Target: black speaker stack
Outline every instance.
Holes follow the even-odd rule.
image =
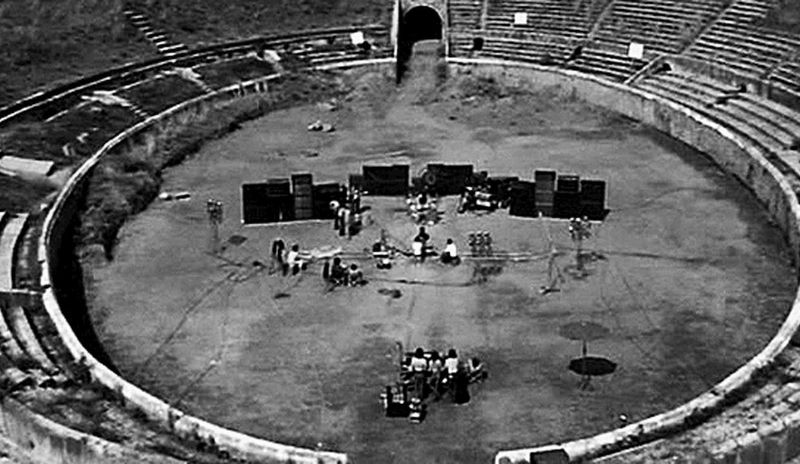
[[[606,197],[606,182],[601,180],[581,180],[581,215],[586,216],[591,220],[603,220],[607,212],[605,207]]]
[[[509,215],[527,217],[537,217],[540,212],[543,216],[567,219],[585,216],[589,219],[598,221],[604,220],[609,211],[605,208],[606,194],[606,182],[601,180],[593,180],[581,179],[576,175],[559,175],[554,171],[536,170],[534,176],[535,182],[514,180],[510,187]]]
[[[554,210],[554,195],[556,179],[556,171],[536,170],[534,174],[535,190],[535,200],[537,212],[541,212],[545,216],[553,216]]]
[[[525,217],[535,217],[538,215],[536,207],[536,196],[535,183],[528,181],[515,181],[510,187],[510,191],[509,214],[514,216]]]
[[[273,178],[261,183],[242,184],[242,219],[245,224],[252,224],[294,220],[294,203],[289,179]]]
[[[474,170],[473,164],[428,164],[423,180],[432,191],[438,195],[459,195],[463,192],[465,187],[472,181]]]
[[[604,180],[581,179],[576,175],[559,175],[553,170],[535,170],[534,182],[521,180],[516,176],[490,177],[485,171],[475,175],[472,165],[429,164],[423,177],[414,179],[415,183],[427,188],[439,195],[451,195],[463,193],[466,186],[479,184],[488,188],[488,193],[503,207],[509,205],[509,215],[524,217],[538,217],[540,213],[544,216],[564,219],[585,216],[592,220],[604,220],[609,211],[605,207],[607,186]],[[346,199],[346,189],[337,182],[314,184],[312,173],[295,173],[289,178],[270,178],[263,182],[242,184],[242,221],[246,224],[252,224],[311,219],[332,219],[335,213],[330,209],[330,202],[335,201],[343,204]],[[410,165],[363,165],[363,174],[350,174],[349,185],[361,190],[365,195],[404,196],[408,194],[410,177]]]
[[[559,175],[557,178],[557,187],[553,195],[554,200],[553,205],[553,216],[557,218],[571,218],[580,216],[581,212],[580,181],[579,176],[571,175]]]
[[[314,217],[313,204],[313,176],[309,173],[301,173],[291,175],[292,188],[294,201],[294,219],[299,220],[311,219]]]
[[[331,182],[313,185],[313,213],[315,218],[320,219],[334,219],[335,213],[330,207],[330,201],[336,201],[342,204],[346,199],[340,183]]]
[[[495,196],[498,201],[501,205],[505,205],[509,204],[512,187],[519,182],[519,178],[515,176],[491,177],[487,176],[486,181],[489,187],[489,193]]]
[[[410,165],[380,165],[372,166],[364,165],[362,168],[363,181],[362,182],[362,190],[365,195],[384,196],[407,196],[410,178]]]

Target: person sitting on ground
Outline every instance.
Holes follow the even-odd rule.
[[[427,361],[424,356],[424,350],[419,346],[415,351],[410,363],[409,368],[413,374],[415,393],[418,398],[422,399],[424,395],[424,388],[429,367]]]
[[[352,287],[360,285],[364,283],[363,274],[356,264],[351,264],[351,265],[348,271],[348,284]]]
[[[460,258],[457,252],[457,248],[454,242],[451,238],[448,238],[446,244],[445,248],[441,254],[441,258],[442,263],[447,264],[451,264],[456,265],[460,263]]]
[[[385,235],[385,231],[382,231],[382,235],[380,239],[374,243],[372,248],[373,258],[374,258],[378,269],[390,269],[392,264],[391,261],[391,254],[386,242]]]
[[[487,374],[484,369],[484,365],[479,358],[475,357],[471,357],[469,361],[468,366],[468,379],[470,383],[476,382],[480,382],[486,378]]]
[[[347,275],[345,267],[341,264],[341,258],[337,256],[333,258],[330,271],[330,282],[334,285],[343,285],[347,279]]]

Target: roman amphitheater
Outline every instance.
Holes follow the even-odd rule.
[[[0,11],[0,193],[0,463],[479,463],[656,462],[762,464],[800,461],[800,304],[797,299],[800,243],[800,9],[789,0],[435,0],[274,1],[80,0],[47,3],[6,0]],[[365,164],[403,164],[420,180],[428,163],[471,164],[476,171],[529,181],[539,169],[607,181],[607,214],[581,246],[571,239],[564,221],[497,210],[483,214],[459,211],[455,195],[438,198],[442,218],[428,227],[436,247],[453,237],[464,260],[457,266],[398,257],[390,269],[376,268],[370,248],[379,237],[407,246],[418,230],[407,215],[405,199],[367,195],[364,228],[345,239],[324,218],[246,225],[243,184],[308,173],[321,182],[344,184]],[[398,355],[417,346],[481,358],[488,376],[469,387],[469,401],[429,400],[423,421],[388,416],[380,395],[398,374]],[[313,250],[330,250],[362,266],[366,285],[331,290],[320,277],[322,259],[296,275],[271,271],[268,249],[277,237]],[[587,358],[587,351],[614,367],[580,385],[574,361]],[[495,255],[464,251],[474,231],[491,231]],[[597,326],[599,335],[567,336],[566,326]],[[552,272],[561,277],[559,292],[539,291]],[[225,208],[220,221],[209,219],[210,198]]]

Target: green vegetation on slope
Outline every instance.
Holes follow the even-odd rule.
[[[767,16],[764,22],[763,26],[795,33],[800,35],[800,3],[796,0],[779,0],[776,6]]]
[[[122,13],[124,0],[1,0],[0,5],[0,69],[0,107],[32,93],[116,66],[154,56],[155,50],[132,27],[128,26]]]
[[[135,3],[157,23],[172,34],[174,38],[189,45],[215,42],[258,35],[293,32],[306,29],[371,23],[390,24],[393,2],[389,0],[241,0],[225,2],[214,0],[139,0]]]
[[[200,149],[204,143],[227,134],[239,128],[241,122],[255,118],[274,110],[319,100],[323,97],[339,96],[338,84],[326,74],[314,75],[291,75],[270,85],[270,93],[251,95],[235,101],[215,104],[201,111],[189,113],[178,123],[170,123],[163,127],[156,137],[153,144],[136,146],[132,150],[107,157],[98,164],[90,179],[80,223],[78,244],[83,246],[98,245],[103,247],[107,260],[112,258],[118,230],[129,216],[144,210],[157,195],[161,182],[161,172],[165,168],[179,163]]]

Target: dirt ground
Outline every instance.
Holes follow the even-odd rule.
[[[277,112],[250,123],[229,137],[208,144],[195,157],[165,173],[164,191],[189,190],[190,201],[155,203],[123,227],[114,262],[90,269],[96,285],[91,314],[101,339],[122,375],[187,411],[232,428],[284,443],[344,451],[357,463],[487,463],[498,449],[536,445],[593,434],[618,426],[620,413],[635,421],[680,404],[711,387],[762,348],[782,322],[792,302],[795,280],[782,237],[752,196],[700,154],[646,128],[575,101],[555,98],[557,91],[530,94],[467,77],[450,80],[433,93],[431,75],[396,89],[391,78],[375,73],[353,77],[355,90],[335,112],[311,105]],[[456,215],[456,198],[443,199],[444,220],[429,229],[436,247],[452,236],[463,251],[469,231],[490,230],[498,250],[539,254],[547,250],[546,228],[562,252],[557,261],[567,277],[561,292],[543,296],[538,291],[546,276],[547,260],[502,264],[502,272],[481,285],[471,281],[475,265],[467,261],[455,268],[432,262],[416,265],[399,259],[393,269],[381,272],[364,259],[368,286],[325,292],[317,264],[298,277],[271,275],[252,264],[257,260],[268,264],[269,244],[277,236],[308,249],[334,245],[355,253],[369,247],[384,227],[396,243],[407,246],[415,233],[401,199],[367,197],[373,223],[350,241],[336,236],[328,220],[248,228],[240,224],[239,184],[304,171],[314,172],[315,181],[344,181],[364,163],[411,163],[413,174],[430,161],[474,163],[477,170],[532,179],[534,169],[543,168],[609,180],[610,216],[586,245],[606,258],[589,263],[587,278],[573,277],[571,244],[565,223],[511,217],[504,211],[483,215]],[[487,364],[489,380],[471,388],[472,401],[462,406],[432,401],[421,425],[384,417],[378,398],[383,385],[394,379],[396,342],[408,348],[458,349],[463,356],[478,356]],[[558,335],[562,325],[583,319],[609,328],[609,336],[589,343],[589,353],[619,363],[614,374],[594,379],[592,391],[578,390],[579,379],[566,365],[580,354],[581,344]],[[205,201],[212,196],[226,205],[221,237],[227,244],[222,260],[210,256]],[[334,133],[309,133],[305,126],[318,119],[335,124]],[[400,289],[399,299],[381,294],[381,289]],[[235,235],[245,240],[237,245],[226,241]]]

